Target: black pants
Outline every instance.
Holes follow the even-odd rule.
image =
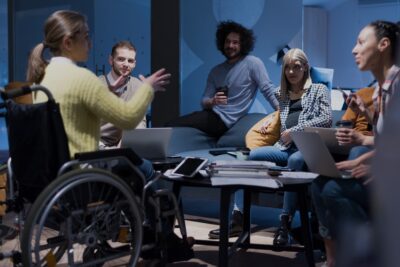
[[[200,130],[204,132],[213,137],[220,138],[228,129],[228,128],[219,116],[218,114],[211,110],[204,110],[198,111],[176,118],[178,119],[173,120],[164,126],[171,127],[192,127]]]

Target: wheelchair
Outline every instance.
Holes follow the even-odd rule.
[[[135,266],[139,258],[148,258],[152,266],[163,266],[169,261],[168,255],[166,224],[172,232],[177,218],[183,242],[186,242],[186,228],[174,195],[169,189],[153,189],[155,183],[163,175],[159,173],[150,181],[146,181],[143,175],[136,166],[141,160],[131,149],[116,149],[76,154],[74,159],[70,160],[67,138],[58,105],[48,90],[44,86],[34,85],[0,93],[4,101],[5,113],[9,142],[8,180],[7,211],[15,211],[18,215],[20,250],[0,253],[0,259],[10,257],[15,266],[56,266],[61,263],[70,266]],[[13,100],[19,96],[38,92],[47,94],[48,101],[44,103],[30,104],[18,104]],[[117,167],[122,164],[129,177],[120,176]]]

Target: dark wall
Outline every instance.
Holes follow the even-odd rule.
[[[180,17],[179,0],[152,0],[151,5],[151,34],[152,38],[151,43],[151,70],[153,72],[161,68],[166,68],[171,75],[171,82],[166,88],[166,92],[157,92],[152,105],[152,126],[155,127],[163,126],[168,121],[179,116],[180,98],[180,72],[179,59],[180,51],[179,47],[180,23]]]
[[[43,27],[46,20],[54,11],[64,9],[76,10],[86,15],[90,30],[94,28],[94,0],[77,1],[61,0],[37,0],[33,1],[23,0],[13,0],[9,8],[12,9],[11,14],[10,28],[12,32],[9,36],[10,40],[10,47],[11,56],[10,60],[13,62],[9,71],[10,81],[24,81],[26,77],[26,70],[28,58],[30,52],[34,46],[43,41]],[[93,49],[90,53],[89,58],[86,64],[89,69],[93,69]]]

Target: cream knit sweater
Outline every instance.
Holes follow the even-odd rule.
[[[135,128],[145,114],[148,106],[152,99],[154,94],[150,85],[144,84],[136,91],[135,96],[126,102],[110,92],[106,86],[90,71],[77,65],[69,59],[61,57],[53,58],[50,63],[46,68],[44,77],[41,84],[49,89],[53,95],[55,99],[60,105],[61,113],[69,143],[71,157],[78,152],[84,152],[97,150],[99,141],[100,129],[100,120],[108,121],[123,129]],[[46,100],[46,96],[41,93],[36,95],[35,102],[42,102]]]

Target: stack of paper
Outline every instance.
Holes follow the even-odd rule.
[[[211,177],[211,184],[214,186],[238,185],[254,186],[270,188],[278,188],[283,186],[283,185],[280,181],[273,178],[264,177],[264,179],[256,178],[241,178],[235,177],[237,178],[225,177],[213,177],[215,176]]]
[[[276,164],[272,162],[265,161],[261,161],[241,160],[216,160],[211,163],[210,166],[214,168],[242,168],[263,169],[267,169],[273,166],[276,166]]]
[[[228,177],[235,178],[233,177],[246,178],[265,178],[269,177],[268,172],[268,168],[275,165],[275,163],[263,161],[254,161],[238,160],[233,161],[215,161],[209,165],[210,172],[212,177]]]
[[[315,179],[318,175],[318,174],[307,172],[293,172],[282,171],[278,176],[272,176],[268,174],[268,169],[276,165],[275,163],[262,161],[229,160],[231,161],[215,161],[210,164],[207,171],[201,170],[200,173],[204,178],[210,177],[211,183],[214,186],[223,186],[236,185],[253,186],[269,188],[278,188],[283,187],[284,184],[291,184],[305,181]],[[171,174],[172,170],[168,170],[163,174],[171,178],[182,178],[182,176],[178,176]]]
[[[278,188],[282,186],[280,182],[272,178],[268,173],[268,169],[273,166],[276,166],[275,163],[262,161],[231,160],[233,161],[215,161],[210,164],[209,168],[211,175],[211,181],[212,185],[216,186],[233,185],[243,185],[264,187],[271,188]]]

